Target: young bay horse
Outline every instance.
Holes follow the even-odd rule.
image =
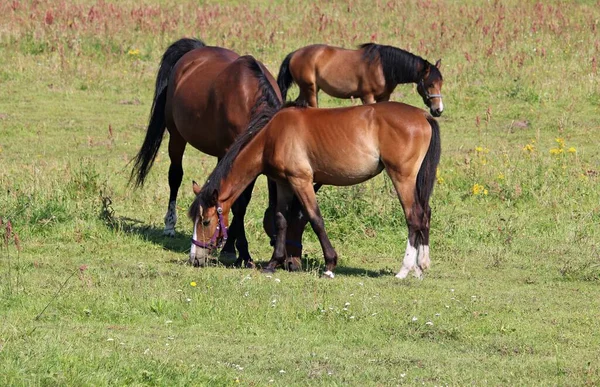
[[[167,212],[165,218],[165,235],[174,236],[177,218],[176,211],[176,199],[183,175],[182,160],[185,148],[188,143],[202,152],[220,159],[238,136],[246,129],[255,103],[259,96],[263,83],[270,83],[270,88],[275,91],[269,95],[280,104],[281,98],[274,78],[262,64],[250,56],[240,56],[234,52],[224,48],[207,46],[199,40],[186,38],[176,41],[164,52],[158,73],[148,129],[142,146],[135,158],[131,178],[137,186],[142,186],[159,150],[165,129],[169,130],[168,154],[171,162],[168,175],[170,194]],[[230,237],[225,244],[222,252],[235,254],[236,246],[239,254],[237,265],[244,261],[247,265],[252,262],[249,252],[244,227],[244,216],[251,197],[254,181],[253,179],[233,205],[234,218],[230,230]]]
[[[190,259],[202,259],[224,235],[232,203],[258,175],[264,174],[275,181],[277,186],[277,202],[275,210],[276,242],[271,260],[264,270],[272,271],[286,260],[286,233],[290,215],[288,210],[295,195],[299,200],[309,221],[321,244],[326,264],[324,275],[333,279],[333,271],[337,263],[337,255],[327,236],[312,183],[342,186],[358,184],[372,178],[385,169],[392,181],[403,207],[408,229],[408,242],[402,266],[396,277],[405,278],[412,269],[418,277],[430,265],[429,248],[429,237],[431,210],[429,204],[441,151],[439,127],[437,121],[421,109],[398,102],[385,102],[377,104],[330,109],[318,109],[309,107],[265,108],[251,120],[247,131],[237,139],[201,189],[195,182],[192,188],[197,196],[190,208],[189,215],[194,222],[193,246],[201,246]]]
[[[441,92],[443,80],[440,70],[441,59],[434,65],[422,58],[399,48],[391,46],[370,43],[361,45],[357,51],[320,44],[304,47],[287,55],[280,67],[277,81],[285,102],[288,89],[293,82],[299,86],[300,92],[297,102],[305,101],[312,107],[318,107],[317,93],[321,90],[334,97],[347,99],[352,97],[361,99],[364,104],[388,101],[397,84],[416,83],[418,92],[433,116],[438,117],[442,114],[444,108]]]

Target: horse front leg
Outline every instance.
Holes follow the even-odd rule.
[[[224,263],[229,264],[236,255],[236,248],[238,253],[234,265],[238,267],[243,265],[249,268],[253,268],[254,264],[249,252],[247,239],[244,224],[246,211],[252,196],[252,192],[255,183],[255,179],[244,191],[235,202],[232,207],[233,218],[229,232],[230,237],[225,244],[221,253],[220,260]]]
[[[325,230],[324,221],[321,214],[316,198],[315,190],[311,181],[307,181],[302,179],[290,179],[290,182],[296,196],[300,202],[309,221],[313,230],[317,236],[320,242],[324,256],[326,266],[323,275],[329,278],[334,278],[334,270],[337,264],[338,256],[329,239]]]
[[[267,265],[263,270],[263,272],[274,272],[277,266],[284,264],[287,253],[286,249],[287,219],[286,219],[290,202],[293,198],[293,193],[287,184],[283,183],[277,183],[277,190],[276,192],[277,200],[274,211],[275,238],[273,256]]]
[[[286,267],[291,271],[295,271],[301,269],[302,265],[302,253],[303,249],[302,240],[305,227],[309,220],[307,216],[304,212],[301,204],[296,196],[294,196],[290,209],[290,215],[288,218],[288,223],[286,245],[287,252]],[[322,185],[318,183],[313,186],[315,195]]]

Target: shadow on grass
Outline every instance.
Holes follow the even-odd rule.
[[[185,253],[189,251],[190,245],[190,240],[189,236],[176,231],[174,237],[165,236],[163,233],[163,229],[147,225],[145,225],[142,221],[126,217],[112,217],[110,221],[105,221],[106,226],[113,230],[136,235],[141,238],[148,241],[161,246],[167,250],[180,253]],[[187,261],[187,256],[179,260],[174,260],[174,262],[179,263],[183,261]]]
[[[378,278],[376,277],[387,276],[394,273],[388,269],[382,269],[377,271],[361,268],[341,266],[337,266],[334,271],[335,275],[348,276],[365,277]],[[302,259],[302,268],[298,272],[312,273],[317,272],[320,274],[324,269],[324,260],[321,258],[317,258],[305,256]],[[269,261],[255,261],[258,270],[267,265]],[[281,265],[277,270],[285,270]]]
[[[142,221],[127,217],[115,217],[112,208],[110,198],[103,197],[103,207],[101,211],[100,217],[110,229],[136,235],[146,240],[161,246],[167,250],[180,253],[186,253],[190,247],[190,240],[188,236],[176,231],[173,237],[164,236],[162,228],[158,228],[144,224]],[[370,277],[374,278],[394,274],[388,269],[382,269],[377,271],[352,267],[338,266],[335,270],[336,275],[363,277]],[[324,263],[321,257],[319,259],[305,255],[302,259],[302,268],[298,271],[303,272],[322,272]],[[168,262],[176,264],[183,264],[187,263],[187,255],[181,259],[172,259]],[[268,261],[255,261],[256,269],[260,270],[268,264]],[[208,266],[224,265],[216,262]],[[226,264],[227,267],[233,267],[233,264]],[[286,270],[279,266],[278,270]]]

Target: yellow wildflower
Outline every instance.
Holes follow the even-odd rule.
[[[487,193],[487,191],[484,186],[479,184],[475,183],[472,188],[472,194],[474,195],[478,195],[482,194],[486,195]]]
[[[128,52],[128,54],[129,56],[136,57],[140,55],[140,50],[138,49],[130,49]]]
[[[531,143],[529,143],[523,147],[523,151],[526,151],[531,153],[535,151],[535,148],[533,144]]]
[[[554,155],[558,155],[564,152],[564,149],[560,148],[554,148],[550,149],[550,154]]]
[[[197,283],[193,281],[191,283],[190,281],[190,286],[195,287],[197,286]]]
[[[501,172],[497,175],[497,179],[499,180],[503,180],[505,179],[505,175]]]
[[[557,137],[556,139],[555,137],[555,141],[557,142],[559,148],[564,148],[565,144],[565,142],[563,138]]]
[[[569,148],[568,148],[567,152],[572,153],[576,153],[576,149],[575,147],[571,147]]]
[[[443,179],[445,178],[441,177],[441,174],[439,169],[437,169],[436,172],[436,179],[438,184],[443,184],[445,180]]]

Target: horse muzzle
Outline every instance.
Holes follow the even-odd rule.
[[[205,266],[208,259],[210,253],[208,249],[196,247],[196,248],[191,250],[188,262],[191,265],[195,267],[201,267]]]

